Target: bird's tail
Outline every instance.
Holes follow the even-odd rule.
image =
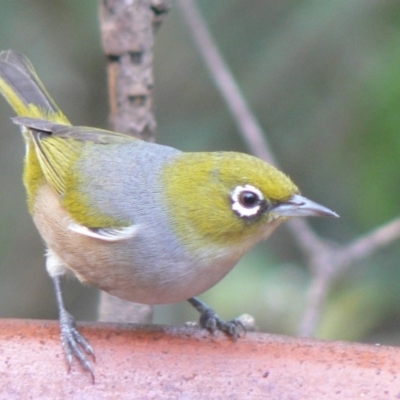
[[[42,119],[48,120],[64,124],[70,124],[68,120],[47,92],[37,75],[30,61],[21,53],[11,50],[0,52],[0,92],[5,98],[14,110],[18,116]]]

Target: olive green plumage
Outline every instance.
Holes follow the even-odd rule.
[[[162,176],[165,183],[165,195],[170,204],[171,218],[176,220],[177,232],[184,240],[189,241],[193,237],[197,237],[202,240],[193,245],[200,247],[206,246],[211,242],[220,245],[234,245],[239,246],[244,239],[256,235],[259,230],[263,230],[263,226],[273,219],[273,213],[263,213],[257,218],[249,220],[241,218],[232,211],[231,194],[235,187],[248,184],[260,189],[271,207],[285,201],[298,192],[297,188],[289,178],[277,169],[257,158],[245,154],[232,152],[216,152],[212,153],[184,153],[166,165]]]

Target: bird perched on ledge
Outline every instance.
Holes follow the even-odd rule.
[[[225,322],[209,307],[194,297],[212,287],[228,273],[245,253],[261,240],[266,239],[281,222],[293,217],[320,216],[337,217],[336,213],[300,195],[297,187],[286,175],[267,163],[250,155],[232,152],[208,152],[186,153],[170,147],[147,142],[119,133],[87,127],[73,126],[47,93],[30,62],[24,55],[11,50],[0,53],[0,91],[19,117],[12,119],[20,127],[26,144],[26,154],[23,180],[26,188],[29,211],[46,245],[46,268],[54,284],[58,306],[62,342],[69,366],[75,356],[94,377],[88,355],[94,355],[91,346],[76,328],[74,318],[66,310],[63,302],[60,278],[70,272],[82,282],[91,284],[119,298],[145,304],[160,304],[188,300],[200,313],[200,325],[212,331],[219,329],[236,338],[241,324],[236,320]]]

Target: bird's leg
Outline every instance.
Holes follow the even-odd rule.
[[[194,297],[187,300],[200,314],[200,318],[199,323],[201,327],[209,330],[213,333],[217,330],[221,331],[232,337],[235,341],[241,334],[246,332],[245,327],[239,319],[234,319],[229,321],[225,321],[221,319],[215,311],[206,304],[197,298]]]
[[[93,382],[94,384],[94,373],[91,364],[88,359],[87,354],[94,357],[94,352],[88,341],[80,333],[77,329],[74,317],[66,310],[62,297],[61,282],[61,275],[51,277],[55,288],[56,296],[59,314],[59,319],[61,334],[61,339],[63,347],[67,359],[69,371],[70,370],[73,357],[76,357],[84,368],[91,374]]]

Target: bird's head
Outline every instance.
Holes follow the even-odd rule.
[[[227,152],[212,152],[208,153],[181,153],[169,162],[163,172],[163,181],[167,210],[173,229],[185,244],[194,249],[210,246],[220,246],[224,247],[243,246],[245,251],[261,240],[266,238],[282,221],[294,217],[321,216],[338,216],[332,211],[300,195],[297,186],[283,173],[269,164],[255,157],[241,153]]]

